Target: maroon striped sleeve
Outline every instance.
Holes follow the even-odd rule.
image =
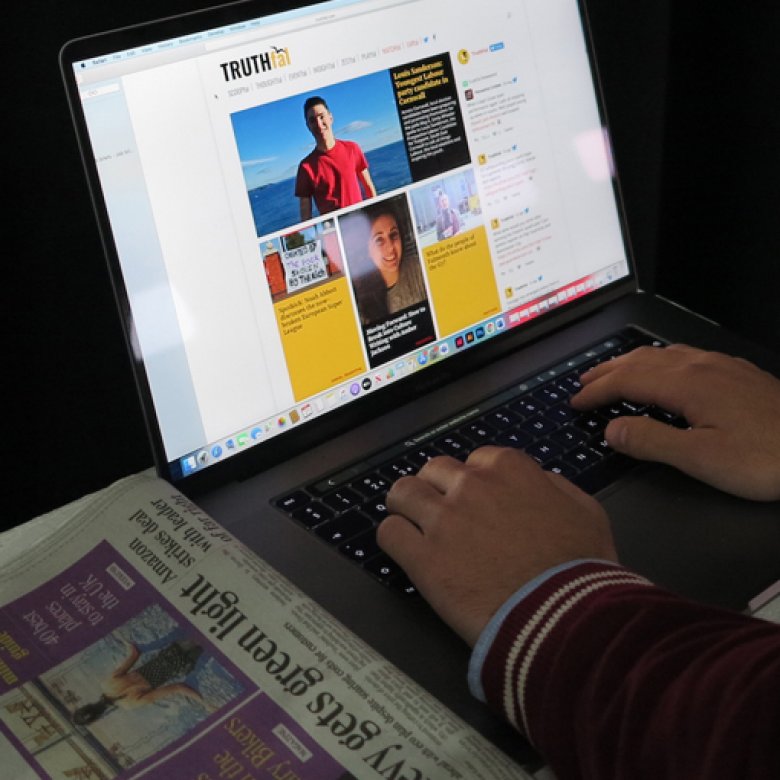
[[[630,570],[597,563],[582,563],[550,577],[515,606],[504,620],[486,656],[481,679],[488,702],[526,734],[560,778],[697,778],[780,778],[780,626],[687,601],[658,588]]]

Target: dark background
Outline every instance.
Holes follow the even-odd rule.
[[[152,464],[58,69],[58,49],[69,38],[209,5],[201,0],[137,0],[131,3],[108,3],[103,0],[31,0],[6,4],[4,49],[5,103],[3,344],[5,415],[4,499],[0,527],[9,527]],[[676,0],[589,0],[589,8],[635,252],[644,268],[641,285],[780,350],[780,308],[775,303],[780,215],[780,98],[772,72],[779,53],[780,3],[756,1],[737,5]],[[259,6],[274,8],[273,0]]]

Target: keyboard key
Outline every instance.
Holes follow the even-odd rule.
[[[572,395],[580,391],[582,387],[578,374],[569,374],[558,381],[558,386],[561,391]]]
[[[574,467],[559,460],[553,460],[543,465],[543,468],[548,471],[559,474],[570,480],[579,472]]]
[[[344,487],[323,496],[322,500],[327,506],[337,511],[342,512],[360,504],[362,501],[361,496],[356,492],[347,487]]]
[[[352,509],[337,518],[317,527],[314,532],[321,538],[330,544],[337,545],[363,531],[373,529],[373,524],[369,518],[356,509]]]
[[[311,500],[308,494],[302,490],[298,490],[281,498],[276,501],[276,506],[286,512],[290,513],[306,505]]]
[[[628,352],[640,346],[650,346],[661,347],[665,344],[654,337],[636,330],[631,330],[622,334],[625,343],[623,348]]]
[[[571,449],[585,443],[589,437],[585,432],[574,426],[568,425],[550,433],[549,440],[561,446],[564,450]]]
[[[497,433],[497,429],[486,422],[481,420],[464,426],[458,431],[478,446],[491,443]]]
[[[470,442],[464,438],[455,434],[452,434],[435,439],[434,445],[445,454],[458,458],[465,458],[473,448]]]
[[[401,574],[392,578],[388,582],[391,589],[406,597],[414,597],[418,595],[418,591],[405,574]]]
[[[550,405],[559,403],[565,399],[566,395],[554,385],[548,385],[537,390],[532,393],[532,397],[538,401]]]
[[[577,413],[566,403],[561,403],[546,410],[543,414],[545,417],[555,423],[562,424],[571,421],[577,417]]]
[[[619,401],[617,402],[598,409],[598,413],[608,420],[614,419],[621,416],[625,416],[626,412]]]
[[[347,541],[340,544],[338,548],[340,552],[358,563],[363,563],[379,553],[381,551],[376,541],[376,532],[372,529],[361,533]]]
[[[580,471],[599,462],[602,457],[594,451],[586,447],[579,447],[564,455],[561,459],[563,462],[574,467]]]
[[[498,430],[503,430],[519,422],[521,418],[517,413],[508,408],[500,408],[484,415],[482,420],[493,426]]]
[[[363,568],[374,576],[383,581],[388,581],[392,578],[402,573],[400,566],[392,559],[384,553],[381,553],[364,563]]]
[[[592,358],[580,366],[579,372],[580,376],[581,376],[599,364],[599,363],[603,361],[599,358]]]
[[[394,481],[402,477],[415,474],[419,469],[410,462],[403,458],[388,464],[387,464],[380,469],[380,473],[387,477],[392,481]]]
[[[418,469],[423,467],[427,461],[442,454],[443,453],[431,445],[424,445],[406,453],[406,459],[414,465]]]
[[[526,396],[511,402],[506,406],[514,411],[525,416],[535,415],[542,411],[547,407],[546,403],[537,400],[529,396]]]
[[[588,447],[598,453],[605,456],[611,454],[613,451],[606,440],[602,435],[591,439],[588,443]]]
[[[526,453],[543,465],[549,461],[563,454],[563,450],[560,446],[549,441],[540,441],[534,443],[525,449]]]
[[[520,426],[522,430],[536,437],[547,435],[556,429],[557,425],[553,422],[540,414],[532,417],[523,422]]]
[[[495,443],[500,446],[511,447],[518,449],[524,449],[533,442],[533,437],[524,431],[515,428],[504,432],[497,435],[495,439]]]
[[[317,502],[312,502],[306,506],[293,512],[292,517],[297,520],[307,527],[312,528],[332,518],[334,515],[333,511]]]
[[[575,425],[588,434],[596,434],[601,432],[606,427],[607,420],[596,412],[583,413],[574,420]]]
[[[389,512],[385,503],[385,494],[374,498],[363,506],[362,509],[372,520],[376,524],[380,523],[388,514]]]
[[[386,493],[392,483],[377,473],[372,473],[362,477],[351,484],[351,487],[358,491],[363,497],[370,498],[380,493]]]
[[[687,420],[680,416],[655,406],[653,406],[648,408],[647,413],[652,418],[681,429],[686,429],[690,427],[690,425]]]

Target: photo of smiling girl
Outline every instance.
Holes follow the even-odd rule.
[[[340,220],[362,323],[367,326],[385,319],[428,299],[416,246],[409,228],[410,222],[405,196],[397,196],[346,215]]]
[[[397,195],[346,214],[338,219],[353,286],[359,316],[372,367],[435,340],[435,332],[431,310],[406,196]]]

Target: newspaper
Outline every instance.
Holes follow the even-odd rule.
[[[532,777],[354,635],[162,479],[138,474],[75,504],[67,517],[40,518],[28,531],[0,537],[0,754],[3,758],[3,776],[16,778],[184,778],[194,780],[277,780],[348,778],[497,780]]]

